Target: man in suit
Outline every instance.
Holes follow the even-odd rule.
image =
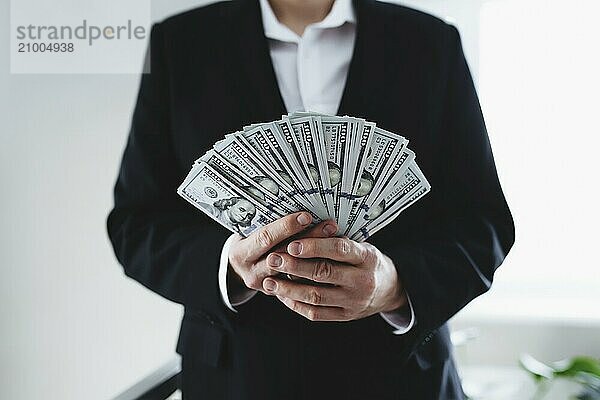
[[[115,206],[108,219],[108,231],[117,256],[127,275],[163,296],[186,307],[177,348],[182,357],[182,389],[185,399],[455,399],[464,398],[452,358],[446,321],[470,301],[490,288],[495,269],[501,264],[514,242],[514,224],[500,187],[480,107],[456,29],[431,16],[404,7],[367,0],[235,0],[200,8],[168,19],[153,26],[149,56],[151,73],[143,76],[131,130],[115,190]],[[194,159],[227,133],[255,122],[278,119],[284,113],[303,109],[367,118],[384,128],[407,136],[433,189],[430,194],[363,245],[344,238],[331,237],[337,226],[328,220],[309,230],[310,214],[296,212],[245,238],[233,235],[177,197],[176,190]],[[281,278],[288,275],[306,280]]]

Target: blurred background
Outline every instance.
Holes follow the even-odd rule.
[[[600,263],[597,256],[600,220],[598,181],[600,54],[598,50],[600,3],[596,0],[407,0],[400,3],[428,11],[458,26],[464,46],[478,89],[503,187],[516,222],[518,240],[508,258],[497,273],[493,289],[463,310],[452,322],[458,360],[465,387],[473,399],[529,399],[534,388],[532,379],[517,366],[520,355],[527,353],[546,363],[581,354],[600,358]],[[2,182],[0,248],[0,399],[111,399],[172,358],[183,308],[155,295],[124,276],[113,255],[105,230],[105,218],[112,205],[112,189],[128,130],[139,81],[138,74],[22,75],[10,74],[9,0],[0,0],[0,22],[4,30],[0,38],[0,173]],[[210,2],[195,0],[152,0],[152,20]],[[577,388],[564,380],[551,387],[546,398],[566,399]]]

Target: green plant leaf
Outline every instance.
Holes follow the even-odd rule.
[[[524,354],[519,361],[521,367],[531,374],[540,389],[559,378],[569,380],[582,385],[583,391],[574,398],[577,400],[600,400],[600,360],[584,356],[573,357],[568,359],[552,363],[548,365],[537,360],[530,355]]]
[[[585,356],[578,356],[572,358],[556,362],[551,364],[551,367],[554,371],[554,376],[567,377],[573,377],[580,373],[584,373],[600,378],[600,360]]]

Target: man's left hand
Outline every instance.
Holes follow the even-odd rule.
[[[383,254],[374,246],[368,243],[359,243],[346,238],[302,238],[287,245],[287,252],[275,252],[268,255],[267,262],[270,267],[279,272],[307,279],[324,285],[315,285],[274,277],[264,278],[263,287],[267,294],[276,296],[290,309],[312,321],[347,321],[361,319],[377,313],[394,311],[407,305],[407,298],[392,260]]]

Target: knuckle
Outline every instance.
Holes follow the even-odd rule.
[[[311,289],[308,293],[308,302],[311,304],[318,305],[322,303],[322,296],[320,292],[319,294],[319,291],[315,289]]]
[[[363,264],[373,264],[377,261],[378,255],[378,249],[371,245],[367,245],[363,253]]]
[[[358,259],[361,265],[371,266],[376,264],[378,256],[378,249],[374,246],[370,244],[365,242],[366,243],[360,243],[355,246],[357,259]]]
[[[295,227],[294,220],[291,218],[287,218],[283,220],[282,219],[282,224],[281,229],[287,236],[295,231]]]
[[[367,244],[362,244],[364,245],[358,246],[358,248],[359,258],[361,262],[361,264],[366,264],[369,260],[371,256],[372,251],[371,247]]]
[[[317,261],[313,272],[313,280],[318,281],[330,279],[332,275],[332,267],[330,262],[325,259],[320,259],[322,260]]]
[[[264,228],[258,232],[257,239],[259,246],[267,249],[273,247],[274,243],[274,238],[272,232],[268,229]]]
[[[339,238],[338,240],[337,238],[334,244],[334,249],[337,254],[343,256],[348,254],[350,250],[350,244],[348,239],[343,238]]]

